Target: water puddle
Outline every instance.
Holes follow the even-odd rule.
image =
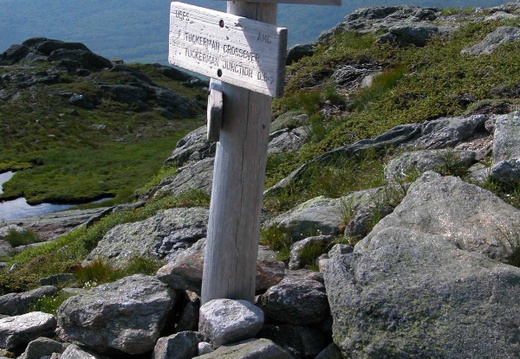
[[[28,204],[25,198],[17,198],[17,199],[0,202],[0,221],[13,220],[42,215],[48,213],[65,210],[75,206],[71,204],[60,204],[44,203],[36,205],[32,205]],[[0,193],[3,193],[2,187],[3,183],[7,182],[14,174],[14,172],[6,172],[0,174]],[[109,199],[108,197],[92,203],[97,203]]]

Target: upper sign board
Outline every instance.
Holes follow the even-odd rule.
[[[269,3],[284,3],[297,4],[318,5],[334,5],[339,6],[342,4],[342,0],[255,0],[250,2]],[[234,0],[237,1],[249,1],[247,0]]]
[[[170,17],[169,62],[174,65],[214,78],[233,85],[276,97],[282,96],[283,91],[287,45],[287,30],[273,25],[218,11],[178,2],[172,2]]]

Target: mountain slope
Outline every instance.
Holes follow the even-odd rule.
[[[0,0],[0,53],[13,43],[19,43],[31,37],[42,36],[50,38],[87,43],[93,51],[109,58],[116,57],[131,62],[167,62],[168,40],[169,2],[164,0],[152,0],[144,2],[138,0],[118,1],[89,0],[80,2],[70,2],[62,0]],[[491,6],[502,4],[505,0],[470,0],[466,1],[420,0],[349,1],[345,0],[341,7],[280,4],[278,24],[289,28],[289,44],[314,42],[321,32],[330,28],[343,19],[345,15],[360,7],[403,4],[413,4],[423,6],[452,7]],[[221,10],[225,10],[225,1],[205,0],[187,1],[200,6],[215,8]]]

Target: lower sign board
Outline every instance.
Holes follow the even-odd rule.
[[[283,93],[287,40],[287,30],[273,25],[218,11],[178,2],[172,2],[170,16],[169,55],[169,62],[174,65],[230,84],[274,97],[280,97]]]

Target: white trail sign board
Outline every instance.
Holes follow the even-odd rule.
[[[169,61],[174,65],[217,79],[230,84],[274,97],[280,97],[283,93],[287,40],[287,29],[235,15],[178,2],[172,2],[170,14]]]

